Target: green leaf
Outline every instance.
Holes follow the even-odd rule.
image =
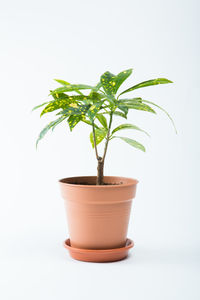
[[[48,124],[40,133],[38,138],[36,142],[36,148],[39,142],[46,134],[51,128],[52,130],[60,123],[66,118],[66,116],[62,116],[56,120],[53,121]]]
[[[106,137],[107,131],[105,128],[98,128],[100,129],[95,129],[96,145],[97,145],[102,142],[105,137]],[[93,133],[92,131],[90,134],[90,141],[92,145],[93,149],[94,148],[94,144]]]
[[[101,108],[102,105],[104,101],[102,101],[94,103],[92,106],[91,105],[87,112],[87,114],[90,120],[92,121],[95,117],[98,112]]]
[[[68,121],[67,119],[70,129],[71,132],[73,128],[80,122],[82,117],[80,116],[82,115],[77,116],[71,115],[68,119]]]
[[[119,109],[124,112],[125,115],[129,114],[128,113],[128,107],[124,105],[119,105],[118,108]]]
[[[136,141],[132,139],[125,137],[115,136],[112,138],[119,138],[127,143],[132,146],[144,152],[145,152],[145,147],[143,145]]]
[[[141,103],[142,102],[142,98],[141,97],[137,97],[135,98],[121,99],[118,100],[118,103],[121,103],[122,106],[124,103],[137,103],[135,102],[139,103],[137,102]]]
[[[136,126],[132,124],[121,124],[112,131],[112,135],[116,132],[120,130],[128,129],[132,129],[137,130],[143,132],[149,136],[149,134],[143,130]]]
[[[136,89],[150,86],[154,85],[163,84],[171,83],[173,82],[169,80],[164,78],[156,78],[158,79],[154,79],[142,82],[126,90],[121,93],[120,94],[119,96],[123,94],[131,91]]]
[[[139,103],[129,103],[131,104],[125,103],[124,105],[129,109],[133,109],[145,111],[153,113],[157,114],[156,113],[150,106],[149,106],[143,103],[141,103],[137,102]]]
[[[113,112],[113,114],[124,118],[127,119],[127,115],[121,112],[117,111]]]
[[[104,114],[97,114],[96,117],[100,123],[101,123],[104,128],[107,128],[108,127],[107,123],[107,119],[102,115]]]
[[[68,85],[70,85],[70,83],[63,80],[58,79],[54,79],[55,81],[65,86]]]
[[[150,101],[144,100],[142,100],[143,102],[153,105],[157,107],[165,113],[168,117],[172,123],[173,126],[176,133],[177,133],[177,129],[176,128],[173,120],[169,113],[164,109],[156,104]]]
[[[83,117],[81,121],[91,126],[93,126],[92,122],[91,122],[88,120],[84,118]],[[94,123],[94,127],[98,129],[100,128]]]
[[[112,97],[115,93],[115,88],[116,84],[115,79],[116,76],[108,71],[106,72],[101,76],[100,80],[103,88],[107,95],[112,95]]]
[[[110,107],[114,107],[115,106],[117,101],[113,95],[105,95],[105,100],[106,100],[110,103]]]
[[[55,128],[58,124],[59,124],[64,120],[68,117],[67,116],[63,116],[61,117],[58,119],[57,119],[56,123],[55,121],[52,127],[51,128],[53,132]]]
[[[125,70],[119,73],[115,78],[115,83],[116,83],[114,91],[115,91],[115,95],[121,85],[132,73],[132,69],[127,69],[129,70]]]
[[[127,119],[127,115],[123,113],[118,111],[114,111],[113,114],[117,116],[123,117],[123,118]],[[110,114],[110,112],[104,112],[101,114]]]
[[[33,111],[47,104],[48,103],[50,102],[46,102],[44,103],[43,103],[34,107],[32,110]]]
[[[102,86],[101,82],[99,82],[96,86],[92,88],[93,93],[94,92],[97,92]]]
[[[71,84],[58,88],[51,92],[51,94],[61,93],[74,91],[86,89],[92,89],[93,87],[88,85],[80,84]]]

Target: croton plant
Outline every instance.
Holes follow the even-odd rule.
[[[37,140],[36,145],[41,140],[50,129],[53,130],[59,124],[63,122],[68,124],[71,131],[78,123],[83,122],[91,126],[90,140],[91,144],[95,151],[96,157],[98,163],[97,172],[97,185],[103,184],[103,176],[104,164],[109,142],[113,139],[117,138],[140,150],[145,151],[145,147],[140,143],[133,139],[116,135],[119,131],[127,129],[132,129],[141,131],[147,134],[145,131],[133,124],[127,123],[123,123],[115,128],[111,129],[113,118],[117,116],[127,120],[129,110],[131,109],[149,112],[155,114],[156,112],[151,106],[158,108],[164,111],[170,119],[174,125],[173,121],[169,114],[162,108],[153,102],[137,97],[126,98],[124,95],[137,89],[154,85],[171,83],[173,82],[165,78],[161,78],[153,79],[139,83],[119,93],[118,91],[123,82],[132,74],[132,68],[119,73],[117,76],[107,71],[100,77],[100,81],[96,86],[92,86],[83,84],[71,84],[63,80],[55,79],[61,86],[50,92],[51,99],[49,101],[35,107],[34,110],[44,106],[40,116],[42,116],[47,113],[55,111],[57,118],[51,122],[41,131]],[[103,154],[99,156],[97,145],[104,141],[105,141],[105,145]]]

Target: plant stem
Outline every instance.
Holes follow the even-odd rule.
[[[97,171],[97,179],[96,184],[99,185],[103,185],[104,169],[104,163],[107,151],[109,139],[110,137],[110,133],[112,121],[113,112],[110,113],[110,118],[107,135],[106,137],[106,141],[104,151],[103,157],[98,156],[98,154],[96,142],[95,127],[94,122],[92,122],[93,134],[94,145],[96,156],[98,162]]]
[[[99,157],[98,154],[96,142],[95,128],[94,121],[92,122],[93,134],[94,145],[97,161],[98,161],[97,172],[97,177],[96,184],[98,185],[102,185],[103,183],[103,172],[104,162],[102,161],[102,157]]]
[[[97,174],[97,179],[96,184],[98,185],[102,185],[103,183],[103,179],[104,173],[103,175],[104,167],[104,162],[102,161],[102,157],[99,157],[98,159]]]

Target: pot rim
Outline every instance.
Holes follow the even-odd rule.
[[[116,180],[121,183],[120,184],[116,184],[98,185],[92,185],[73,183],[67,182],[69,179],[69,181],[76,180],[83,180],[84,183],[84,180],[93,179],[93,180],[96,179],[96,176],[75,176],[73,177],[68,177],[60,179],[58,182],[65,185],[74,187],[85,188],[101,189],[103,188],[107,189],[108,188],[118,188],[127,187],[135,185],[137,185],[139,181],[136,179],[131,178],[127,177],[115,176],[104,176],[104,179],[113,181]]]

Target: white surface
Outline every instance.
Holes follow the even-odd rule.
[[[1,171],[0,234],[0,278],[0,295],[2,300],[49,299],[123,299],[127,297],[138,300],[200,299],[199,267],[200,229],[199,216],[200,203],[199,182],[199,157],[200,153],[199,132],[200,87],[199,76],[199,1],[131,1],[126,0],[122,1],[42,1],[36,0],[31,2],[23,1],[4,1],[1,6],[0,17],[1,51],[1,116],[0,120],[1,134],[0,161]],[[174,85],[166,85],[138,90],[135,94],[156,102],[167,109],[174,118],[178,131],[177,137],[171,125],[161,112],[157,117],[144,112],[130,112],[129,121],[147,130],[151,135],[151,140],[138,133],[127,131],[124,136],[135,137],[146,145],[147,153],[143,154],[120,141],[115,141],[109,146],[105,172],[108,175],[122,175],[139,179],[137,196],[134,201],[129,230],[129,237],[133,238],[136,245],[129,259],[118,263],[104,264],[91,264],[73,261],[62,247],[62,242],[68,236],[63,205],[56,179],[69,176],[96,174],[96,161],[88,140],[89,130],[87,125],[76,127],[72,135],[64,124],[40,143],[38,151],[35,151],[35,140],[41,128],[48,123],[49,117],[39,118],[39,112],[30,113],[32,107],[45,100],[49,90],[56,86],[52,79],[60,78],[74,83],[78,82],[95,84],[98,80],[98,76],[108,69],[115,74],[129,67],[134,67],[134,74],[123,87],[151,78],[166,77],[174,81]]]

